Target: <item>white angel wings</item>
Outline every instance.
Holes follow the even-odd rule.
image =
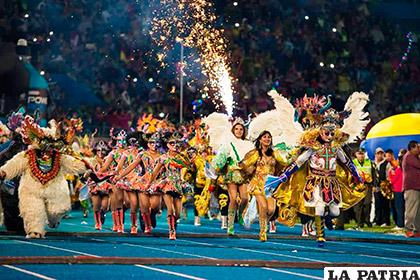
[[[255,140],[262,131],[267,130],[272,134],[274,145],[284,142],[287,146],[292,147],[297,146],[304,130],[301,124],[295,120],[295,108],[286,98],[279,94],[274,90],[270,90],[268,94],[274,102],[275,109],[257,115],[250,123],[248,135],[250,140]],[[369,114],[363,110],[369,100],[368,95],[362,92],[354,92],[348,99],[344,109],[348,114],[341,129],[341,130],[349,135],[348,143],[354,142],[359,137],[370,120],[366,119]]]
[[[291,103],[286,98],[279,94],[274,90],[267,92],[274,102],[275,109],[257,115],[252,121],[249,126],[249,139],[255,140],[262,131],[267,130],[273,135],[273,144],[275,145],[284,142],[288,147],[296,146],[300,137],[304,131],[300,123],[294,121],[294,115],[295,109]]]
[[[340,130],[345,133],[349,135],[348,144],[356,141],[358,137],[360,137],[368,123],[371,121],[368,119],[369,113],[363,110],[369,101],[369,97],[366,93],[362,92],[354,92],[348,99],[344,107],[344,111],[349,112],[349,116],[344,120],[342,128]]]

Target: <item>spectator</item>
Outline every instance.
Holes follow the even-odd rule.
[[[408,145],[408,152],[404,155],[402,163],[403,177],[403,184],[404,196],[406,205],[405,214],[405,221],[406,237],[420,237],[420,168],[420,149],[419,145],[417,141],[410,141]]]
[[[402,189],[403,178],[403,174],[401,169],[402,157],[399,157],[399,161],[394,161],[391,167],[388,172],[388,176],[392,186],[392,190],[394,194],[394,198],[391,201],[392,216],[396,225],[395,229],[398,230],[403,229],[404,225],[404,211],[405,207],[404,202],[404,195]]]
[[[360,149],[355,153],[356,158],[353,161],[358,171],[364,175],[362,175],[365,179],[365,184],[367,188],[367,193],[364,199],[354,206],[355,217],[357,224],[358,228],[363,228],[365,223],[368,227],[372,227],[372,225],[370,217],[372,201],[372,190],[374,183],[373,178],[374,180],[372,162],[367,158],[364,150]]]
[[[381,191],[381,182],[387,181],[387,177],[389,166],[389,162],[385,158],[385,154],[382,148],[378,147],[375,151],[375,164],[374,162],[376,181],[374,199],[375,197],[375,221],[376,225],[379,225],[383,227],[390,225],[390,207],[389,200],[385,198]]]

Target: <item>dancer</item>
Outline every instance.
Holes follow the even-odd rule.
[[[87,185],[89,186],[89,192],[91,197],[93,210],[94,211],[95,229],[100,231],[105,221],[105,214],[108,210],[109,204],[109,193],[113,186],[106,180],[97,183],[93,180],[89,178],[87,181]],[[109,152],[109,148],[105,142],[101,141],[94,146],[94,151],[95,155],[93,159],[91,164],[93,168],[94,172],[96,172],[100,170],[104,163],[105,159]],[[102,177],[109,175],[105,173],[104,174],[97,173],[97,175]],[[84,177],[86,178],[89,174],[87,172]]]
[[[119,176],[118,179],[115,179],[117,189],[124,191],[124,197],[128,195],[130,210],[131,229],[130,232],[131,234],[136,235],[138,232],[137,214],[139,207],[139,203],[138,186],[132,184],[133,181],[142,171],[141,167],[140,170],[135,170],[126,174],[127,178],[124,176]],[[119,174],[130,165],[133,163],[140,153],[139,144],[138,138],[142,136],[137,133],[133,133],[127,137],[128,139],[128,147],[124,151],[120,159],[116,169],[117,174]]]
[[[153,172],[158,162],[159,162],[160,154],[158,150],[158,145],[160,138],[158,133],[154,133],[153,135],[148,135],[144,134],[143,137],[147,144],[146,150],[139,153],[133,162],[125,169],[121,172],[117,179],[123,178],[128,174],[133,174],[131,181],[132,188],[138,191],[137,195],[140,202],[140,210],[143,222],[144,222],[144,234],[152,234],[152,228],[156,226],[156,214],[159,212],[161,199],[161,194],[159,190],[150,188],[148,184],[151,178]]]
[[[229,122],[226,115],[218,113],[213,113],[203,120],[209,127],[208,132],[210,139],[209,145],[217,152],[211,164],[215,171],[211,179],[217,179],[217,174],[223,174],[224,183],[228,185],[229,199],[228,222],[227,235],[234,235],[234,223],[236,212],[238,208],[237,199],[238,192],[239,192],[240,200],[238,218],[240,224],[243,225],[243,212],[248,202],[248,195],[244,179],[240,171],[238,164],[243,158],[245,154],[253,148],[251,142],[245,140],[246,132],[245,124],[243,120],[239,118],[236,119],[231,127],[231,133],[229,133]]]
[[[324,97],[320,98],[316,97],[312,98],[305,97],[298,101],[296,111],[299,120],[306,130],[301,136],[299,143],[300,149],[297,157],[279,177],[270,177],[266,182],[266,188],[276,188],[280,183],[289,182],[279,188],[276,196],[281,204],[286,206],[280,211],[289,211],[289,219],[296,220],[296,211],[306,215],[315,216],[315,223],[317,235],[318,246],[322,247],[325,241],[324,228],[324,215],[339,216],[340,206],[345,209],[354,205],[364,197],[365,190],[362,179],[353,163],[341,147],[347,142],[354,141],[368,122],[367,115],[363,110],[368,100],[368,95],[356,92],[348,100],[345,107],[345,111],[339,114],[334,110],[329,108],[332,103]],[[280,108],[281,104],[285,102],[283,97],[277,97],[276,107]],[[353,183],[348,178],[348,172],[352,175],[354,183],[360,184],[353,188]],[[343,127],[339,126],[344,118]]]
[[[115,144],[114,148],[109,154],[106,159],[105,163],[99,171],[100,174],[107,172],[114,175],[118,173],[117,168],[121,157],[123,156],[126,145],[126,139],[127,133],[123,130],[121,130],[116,137],[113,134],[113,129],[111,129],[110,134],[112,140]],[[112,188],[110,192],[110,200],[113,222],[113,231],[120,233],[124,233],[124,211],[123,207],[124,203],[124,190],[116,186],[116,182],[119,182],[114,179]]]
[[[153,171],[153,173],[147,185],[147,189],[151,188],[156,190],[160,190],[163,194],[163,198],[167,208],[167,218],[169,229],[169,239],[174,240],[176,239],[176,222],[180,216],[182,205],[182,196],[185,191],[185,184],[182,179],[181,170],[187,167],[187,163],[183,160],[186,160],[178,154],[178,147],[181,142],[181,138],[177,132],[170,135],[167,139],[166,144],[168,152],[160,157],[158,162]],[[161,175],[159,179],[159,175]]]
[[[279,173],[286,165],[286,162],[278,150],[273,150],[272,134],[268,131],[262,131],[255,141],[255,148],[246,154],[243,160],[239,164],[242,170],[245,174],[244,177],[249,176],[250,180],[248,186],[248,192],[256,198],[258,208],[260,227],[260,241],[265,242],[267,239],[267,222],[275,212],[276,207],[276,203],[275,199],[271,197],[271,193],[266,192],[264,188],[264,183],[266,179],[267,175],[271,175]]]
[[[83,160],[77,159],[62,152],[72,142],[71,133],[69,130],[64,134],[60,133],[60,129],[54,120],[50,121],[48,128],[42,128],[34,122],[32,117],[26,116],[22,124],[21,133],[24,143],[31,146],[28,150],[20,152],[7,162],[0,169],[0,178],[10,180],[17,176],[21,176],[19,191],[19,210],[24,222],[24,226],[27,238],[43,238],[45,235],[45,226],[48,221],[49,227],[53,228],[57,227],[63,217],[71,208],[70,198],[67,185],[65,178],[65,174],[77,174],[85,172],[89,168],[89,164]]]

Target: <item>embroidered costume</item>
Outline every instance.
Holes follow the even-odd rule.
[[[338,113],[334,110],[329,108],[332,103],[324,97],[304,98],[298,101],[296,111],[293,115],[305,129],[298,142],[299,149],[292,163],[280,177],[270,177],[266,182],[266,188],[272,188],[283,182],[288,182],[279,187],[276,196],[280,205],[280,221],[289,225],[293,225],[299,212],[305,215],[315,216],[318,245],[322,247],[325,240],[324,233],[324,215],[338,216],[340,207],[346,209],[354,205],[365,196],[365,187],[361,184],[363,180],[357,171],[353,163],[342,148],[344,144],[355,140],[360,134],[368,122],[367,115],[363,110],[368,100],[368,95],[356,92],[347,100],[344,112]],[[280,107],[285,102],[283,97],[278,96],[276,107]],[[344,120],[342,128],[340,127],[342,119]]]
[[[87,165],[84,161],[75,158],[66,154],[60,152],[68,143],[66,137],[59,134],[59,128],[55,122],[51,120],[49,128],[42,128],[37,125],[31,117],[26,116],[22,126],[21,132],[24,143],[32,145],[28,150],[18,153],[3,166],[0,169],[3,177],[9,180],[17,176],[21,176],[19,191],[19,205],[20,213],[24,221],[24,227],[28,238],[44,238],[46,221],[50,227],[57,227],[63,215],[71,209],[70,197],[65,176],[67,174],[78,174],[86,171]]]

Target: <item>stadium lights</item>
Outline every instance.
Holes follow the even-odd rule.
[[[322,62],[321,62],[318,64],[322,67],[324,67],[324,63]]]

